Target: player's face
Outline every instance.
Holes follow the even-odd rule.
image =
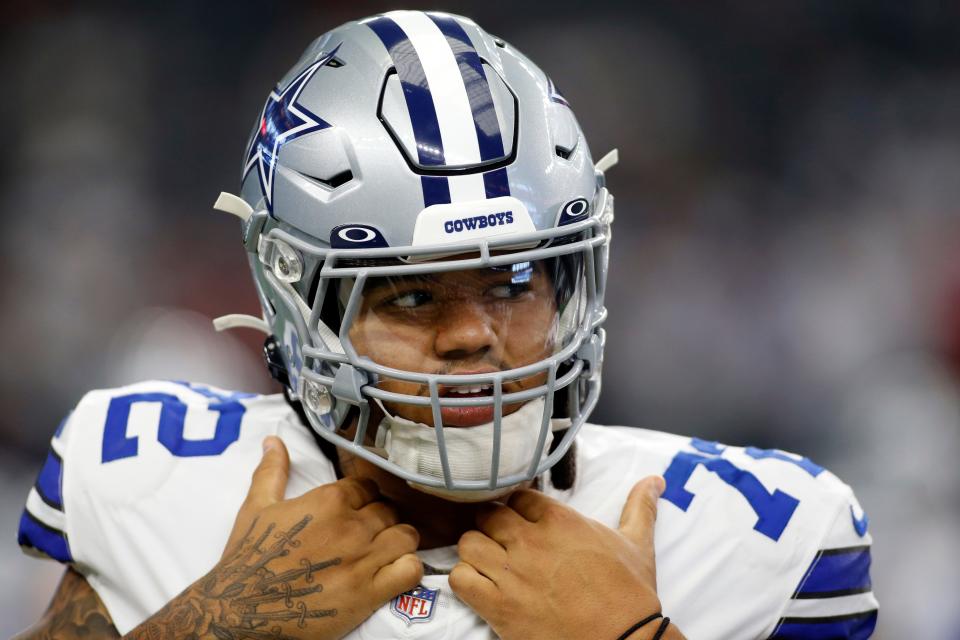
[[[557,299],[544,262],[525,262],[502,267],[372,279],[365,286],[359,313],[349,332],[350,338],[359,353],[382,365],[413,372],[443,374],[464,374],[487,373],[518,368],[544,359],[556,351]],[[444,407],[441,414],[444,425],[467,427],[492,421],[494,408],[489,406]],[[395,415],[433,426],[432,407],[388,402],[385,407]],[[410,395],[429,396],[428,386],[419,383],[386,378],[377,384],[380,389]],[[492,396],[491,387],[452,387],[441,385],[438,394],[445,396],[461,392],[458,397]],[[544,384],[546,373],[505,383],[502,392],[509,393]],[[522,404],[504,405],[504,415],[517,410]]]

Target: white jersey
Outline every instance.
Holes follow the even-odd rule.
[[[557,491],[544,481],[544,492],[614,529],[629,491],[636,481],[651,474],[663,474],[668,485],[660,501],[655,533],[658,591],[665,612],[691,640],[767,638],[868,638],[875,624],[877,605],[869,583],[870,541],[865,517],[848,486],[809,460],[777,451],[733,447],[644,429],[585,425],[577,438],[575,485],[568,491]],[[18,537],[23,549],[69,563],[84,576],[105,604],[120,634],[128,632],[212,568],[219,559],[261,453],[261,439],[272,433],[284,440],[292,458],[287,498],[336,480],[334,469],[283,397],[234,393],[188,383],[148,382],[87,394],[53,437],[51,451],[28,498]],[[457,562],[455,546],[419,552],[430,570],[420,588],[386,604],[346,638],[488,639],[494,634],[450,589],[446,572]],[[578,606],[577,593],[570,593],[570,607]]]

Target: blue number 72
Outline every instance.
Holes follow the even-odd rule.
[[[695,495],[684,487],[698,465],[702,465],[743,496],[758,518],[753,529],[777,542],[800,501],[779,489],[769,493],[756,476],[721,457],[726,448],[716,443],[693,438],[691,444],[699,453],[682,451],[677,453],[664,473],[667,487],[661,497],[686,512]],[[796,459],[777,451],[749,447],[744,451],[754,459],[772,458],[796,465],[815,477],[824,470],[806,458]]]

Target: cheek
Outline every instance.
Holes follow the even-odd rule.
[[[349,332],[349,336],[359,354],[368,357],[376,363],[396,368],[415,371],[420,370],[431,352],[430,347],[433,338],[429,330],[401,325],[387,325],[374,317],[369,317],[355,323]]]
[[[515,362],[527,364],[537,361],[553,352],[552,337],[554,333],[555,315],[552,305],[544,304],[538,304],[534,302],[513,311],[509,321],[505,323],[506,332],[503,336],[505,348]]]

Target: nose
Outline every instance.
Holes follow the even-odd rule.
[[[492,319],[481,304],[462,300],[457,303],[448,305],[438,326],[435,341],[435,352],[441,357],[447,359],[463,359],[476,354],[486,352],[495,344],[497,338]]]

